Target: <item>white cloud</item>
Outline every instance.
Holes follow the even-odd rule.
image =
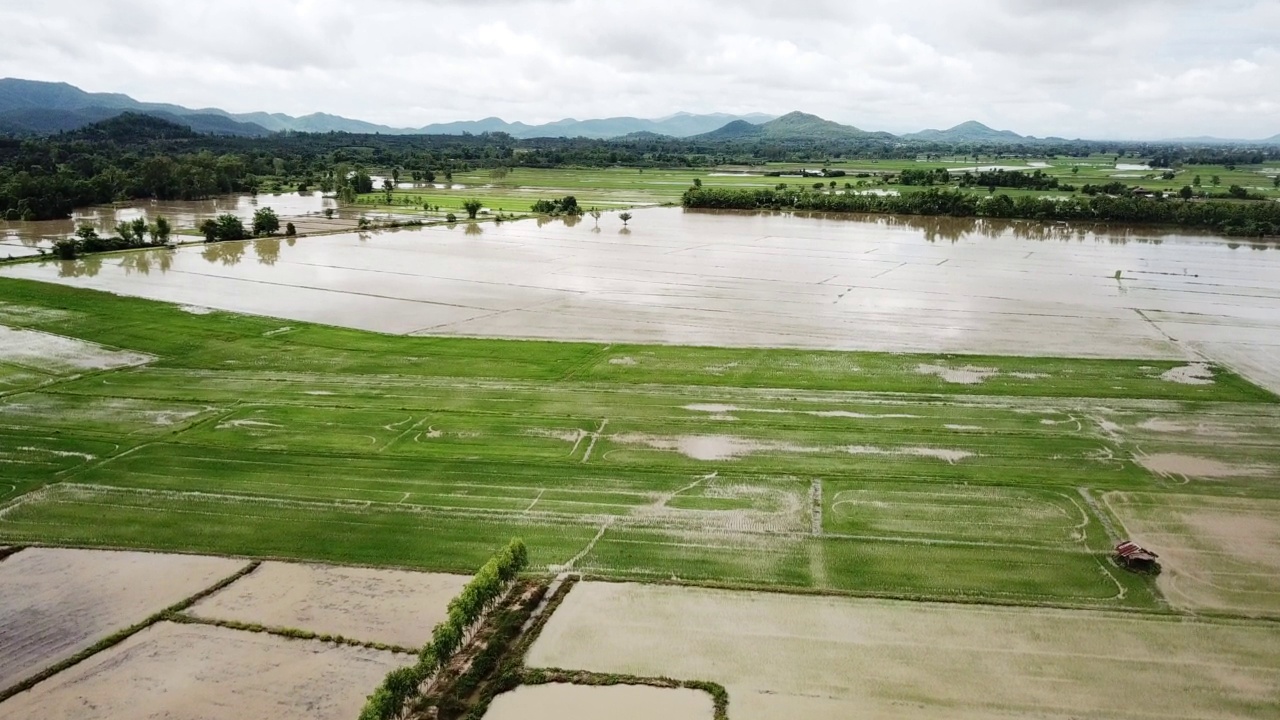
[[[1280,23],[1280,3],[1270,0],[1077,0],[1071,3],[994,0],[839,1],[835,0],[649,0],[643,4],[616,0],[387,0],[371,3],[330,0],[190,0],[180,4],[150,0],[46,0],[0,6],[0,65],[9,76],[70,82],[88,90],[125,92],[139,99],[238,111],[327,112],[400,126],[494,115],[527,122],[620,115],[658,117],[677,111],[782,112],[799,109],[872,130],[908,131],[977,119],[993,126],[1041,135],[1129,138],[1205,134],[1259,138],[1280,132],[1275,78],[1280,77],[1280,50],[1273,36]]]

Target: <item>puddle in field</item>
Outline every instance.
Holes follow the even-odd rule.
[[[1210,479],[1266,475],[1272,468],[1261,465],[1235,465],[1209,458],[1171,453],[1151,454],[1134,458],[1144,467],[1161,475],[1177,475]]]
[[[12,328],[0,324],[0,361],[56,373],[103,370],[140,365],[151,362],[154,358],[147,354],[114,349],[83,340],[32,330]]]
[[[659,436],[637,433],[625,433],[609,437],[620,444],[643,445],[653,449],[677,452],[691,459],[712,461],[731,460],[759,453],[802,454],[829,452],[840,452],[857,455],[912,456],[933,458],[946,461],[951,464],[976,455],[970,451],[940,448],[924,447],[885,448],[868,446],[821,447],[727,435],[705,435]]]
[[[947,382],[957,384],[979,384],[990,378],[999,374],[999,370],[995,368],[983,367],[968,365],[961,367],[953,367],[930,364],[919,364],[916,369],[917,374],[926,375],[935,375]]]
[[[798,414],[824,418],[875,419],[906,419],[919,417],[913,414],[891,413],[875,414],[841,410],[798,410],[767,408],[756,408],[744,407],[730,404],[708,403],[696,403],[683,406],[685,410],[708,413],[721,417],[727,417],[729,413],[737,412],[746,413],[779,414]]]
[[[1137,425],[1139,429],[1158,433],[1177,434],[1192,434],[1201,436],[1230,438],[1235,437],[1243,437],[1247,433],[1242,433],[1224,425],[1212,423],[1190,423],[1178,422],[1160,418],[1151,418]]]
[[[822,448],[802,446],[795,444],[724,435],[657,436],[640,433],[624,433],[610,437],[620,444],[644,445],[653,449],[677,452],[694,460],[730,460],[762,452],[785,453],[807,453],[820,452]]]
[[[1214,383],[1214,374],[1212,369],[1207,363],[1193,363],[1188,365],[1173,368],[1161,374],[1161,379],[1171,382],[1189,385],[1210,385]]]
[[[609,360],[609,364],[623,366],[633,366],[637,364],[637,361],[630,357],[616,357]]]
[[[285,426],[265,421],[246,419],[236,419],[221,422],[214,428],[219,430],[226,429],[236,429],[240,428],[259,429],[281,429]]]
[[[951,464],[976,455],[972,452],[963,450],[923,447],[883,448],[872,446],[850,446],[842,449],[847,453],[857,455],[918,456],[943,460]]]

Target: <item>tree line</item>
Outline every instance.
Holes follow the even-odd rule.
[[[1062,198],[999,195],[987,196],[963,191],[932,188],[918,192],[896,195],[814,192],[805,188],[741,189],[692,187],[683,194],[682,205],[689,208],[756,210],[796,210],[845,213],[876,213],[1064,221],[1169,225],[1210,230],[1233,236],[1255,237],[1280,234],[1280,203],[1167,200],[1141,197],[1098,195],[1087,197],[1074,196]]]
[[[401,717],[407,705],[420,694],[421,687],[438,671],[444,667],[465,644],[483,616],[499,602],[528,563],[527,548],[521,539],[513,539],[501,551],[487,561],[460,593],[449,603],[447,619],[436,625],[428,642],[420,651],[418,663],[391,671],[380,686],[369,696],[359,716],[359,720],[391,720]]]
[[[947,155],[1020,155],[1084,157],[1097,152],[1157,158],[1157,163],[1172,165],[1224,160],[1241,163],[1280,159],[1280,147],[1212,151],[1146,143],[1064,141],[999,144],[976,142],[942,143],[865,138],[800,137],[785,139],[715,140],[644,135],[607,140],[576,138],[515,139],[504,133],[473,135],[368,135],[345,133],[279,133],[259,139],[200,135],[181,125],[153,116],[127,113],[78,130],[41,138],[0,138],[0,217],[11,220],[36,220],[66,217],[74,207],[142,198],[193,200],[224,193],[321,189],[326,192],[368,193],[374,189],[367,168],[399,168],[419,182],[479,169],[583,167],[692,168],[784,162],[802,164],[839,160],[911,159]],[[973,180],[984,187],[1001,182],[1024,181],[998,176]]]

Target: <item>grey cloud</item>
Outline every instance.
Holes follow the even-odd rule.
[[[873,130],[908,131],[974,119],[1026,133],[1100,137],[1150,137],[1199,134],[1262,137],[1280,132],[1273,78],[1280,77],[1280,50],[1272,35],[1280,23],[1280,4],[1271,0],[1076,0],[1070,3],[1017,0],[859,0],[649,0],[643,4],[610,0],[386,0],[374,4],[332,0],[190,0],[182,4],[145,0],[105,3],[82,0],[49,0],[0,8],[6,40],[0,51],[6,75],[72,82],[89,90],[126,92],[144,100],[301,114],[323,111],[401,126],[496,115],[527,122],[625,114],[659,116],[680,110],[779,113],[800,109]]]

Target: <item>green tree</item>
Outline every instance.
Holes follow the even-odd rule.
[[[115,230],[116,235],[127,243],[132,241],[134,229],[132,223],[123,221],[116,225]]]
[[[628,212],[623,212],[618,217],[624,222],[624,228],[632,217],[632,215]]]
[[[279,231],[280,227],[280,220],[271,207],[263,207],[254,212],[252,223],[252,231],[254,236],[263,235],[272,235]]]
[[[207,244],[218,241],[219,227],[217,220],[210,218],[203,221],[198,228],[204,237]]]
[[[332,219],[335,211],[334,208],[325,208],[323,212],[326,219]]]
[[[475,219],[478,213],[483,207],[482,203],[477,199],[470,199],[463,203],[463,207],[468,214],[469,219]]]
[[[1274,188],[1280,189],[1280,174],[1273,177],[1272,183]]]
[[[1193,196],[1194,192],[1190,185],[1184,185],[1179,192],[1179,196],[1185,201],[1189,201]]]
[[[151,239],[154,244],[164,244],[168,242],[171,234],[171,226],[169,221],[163,216],[157,216],[154,222],[149,229]]]
[[[132,235],[135,241],[139,244],[144,243],[148,232],[148,224],[145,218],[141,217],[135,219],[131,222],[132,230]]]
[[[588,212],[595,222],[595,225],[598,229],[598,223],[603,213],[598,208],[593,208]]]
[[[1210,182],[1215,188],[1221,184],[1221,180],[1220,176],[1215,174],[1216,175],[1211,176]]]
[[[215,221],[216,225],[216,239],[219,241],[227,241],[242,240],[247,237],[247,233],[241,220],[237,216],[230,214],[224,214],[217,217]]]
[[[296,236],[297,232],[295,225],[291,222],[286,223],[285,235],[289,237]]]

